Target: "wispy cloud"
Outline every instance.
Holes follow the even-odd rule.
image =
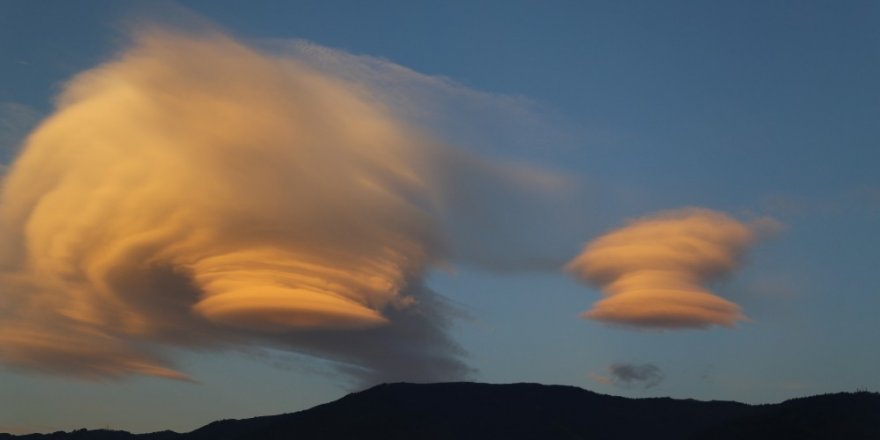
[[[637,219],[590,242],[579,255],[567,265],[567,270],[582,280],[600,286],[605,297],[582,315],[586,318],[629,326],[674,329],[685,328],[704,328],[713,325],[732,327],[737,321],[746,319],[739,306],[710,292],[704,284],[729,274],[739,266],[745,253],[757,239],[778,229],[780,224],[771,219],[760,219],[750,223],[743,223],[723,213],[700,208],[686,208],[661,213]]]
[[[435,172],[443,174],[441,191],[444,208],[436,213],[447,228],[446,238],[453,258],[460,263],[500,272],[528,270],[551,271],[564,264],[566,256],[558,250],[568,243],[568,232],[582,228],[582,216],[571,201],[580,196],[580,187],[571,176],[540,169],[514,161],[532,157],[536,150],[543,154],[568,141],[566,131],[549,120],[539,105],[523,97],[492,94],[466,87],[448,78],[423,74],[381,58],[347,53],[300,40],[261,42],[267,48],[302,61],[326,75],[343,79],[369,92],[371,100],[378,102],[397,119],[431,137],[483,154],[503,155],[507,159],[490,164],[475,156],[450,155],[443,160],[455,161],[455,166],[437,168]]]

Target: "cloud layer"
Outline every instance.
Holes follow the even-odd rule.
[[[93,377],[141,374],[186,379],[167,358],[165,346],[221,349],[255,343],[303,352],[335,361],[341,369],[364,381],[458,379],[468,371],[459,348],[444,332],[453,313],[442,298],[421,285],[429,266],[447,261],[456,251],[449,236],[458,220],[469,217],[455,182],[482,182],[530,196],[565,184],[551,173],[493,163],[444,145],[402,117],[418,100],[403,108],[374,82],[351,80],[364,66],[350,60],[329,70],[301,57],[260,52],[214,31],[197,36],[149,28],[139,33],[135,44],[113,61],[76,76],[65,87],[55,112],[30,135],[3,181],[0,220],[0,361],[9,366]]]
[[[759,237],[777,227],[776,221],[764,219],[748,224],[738,221],[723,213],[700,208],[685,208],[652,215],[635,220],[623,227],[603,235],[592,241],[565,268],[579,279],[600,286],[605,298],[595,303],[592,309],[582,315],[587,318],[612,323],[632,326],[674,329],[683,328],[703,328],[715,325],[731,327],[738,321],[746,319],[739,306],[714,294],[704,285],[730,273],[740,265],[743,256]]]

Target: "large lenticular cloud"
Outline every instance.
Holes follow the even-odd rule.
[[[426,268],[448,257],[446,231],[439,222],[456,196],[448,194],[445,178],[522,181],[500,167],[433,142],[396,116],[379,91],[310,66],[299,58],[261,53],[218,33],[196,36],[151,29],[140,34],[135,45],[113,61],[76,76],[65,87],[56,111],[28,137],[21,153],[4,179],[0,206],[0,362],[13,367],[94,377],[140,374],[186,379],[165,359],[163,346],[221,348],[256,343],[304,352],[334,361],[363,381],[458,379],[468,370],[455,343],[444,333],[450,316],[442,298],[421,285]]]
[[[775,221],[766,218],[747,225],[722,213],[705,209],[685,208],[636,219],[623,227],[601,236],[589,243],[580,255],[568,263],[567,270],[583,280],[599,286],[605,297],[584,313],[584,317],[601,321],[640,327],[669,328],[704,328],[713,325],[731,327],[738,321],[746,319],[739,306],[710,292],[704,284],[730,273],[738,267],[744,254],[763,232],[775,228]]]

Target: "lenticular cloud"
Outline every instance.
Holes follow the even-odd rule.
[[[304,352],[338,362],[343,369],[364,380],[432,380],[461,377],[468,369],[461,361],[461,351],[446,334],[448,306],[420,282],[428,267],[449,257],[445,227],[439,224],[455,195],[447,193],[444,179],[507,179],[517,185],[516,174],[428,138],[396,115],[392,103],[367,84],[338,77],[294,57],[266,54],[217,33],[196,36],[154,29],[139,33],[134,46],[116,59],[72,78],[57,101],[57,110],[31,134],[4,179],[0,207],[0,362],[10,366],[91,377],[121,376],[134,373],[185,379],[164,356],[166,346],[220,348],[255,343]]]
[[[636,219],[625,226],[601,236],[589,243],[581,253],[567,265],[567,270],[582,280],[592,283],[601,288],[605,298],[595,303],[592,309],[584,313],[584,317],[601,321],[640,327],[667,328],[704,328],[713,325],[731,327],[738,321],[746,319],[738,305],[714,294],[705,287],[706,283],[728,274],[738,267],[744,254],[764,232],[776,228],[774,220],[766,219],[746,224],[720,212],[696,208],[685,208]]]

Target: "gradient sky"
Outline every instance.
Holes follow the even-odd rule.
[[[608,394],[769,402],[810,394],[880,388],[878,265],[880,261],[880,124],[880,4],[873,2],[489,2],[379,2],[187,1],[160,6],[129,2],[89,0],[80,2],[0,0],[0,163],[11,165],[21,140],[39,120],[53,112],[54,98],[73,75],[102,63],[125,47],[130,22],[207,20],[252,47],[279,47],[289,40],[304,40],[340,53],[373,57],[443,80],[423,98],[440,116],[432,127],[446,141],[496,160],[525,162],[573,181],[562,201],[540,199],[538,208],[521,199],[499,202],[503,223],[484,233],[485,249],[430,271],[425,283],[460,309],[448,333],[468,354],[465,359],[475,381],[569,384]],[[164,429],[187,431],[213,420],[295,411],[338,398],[350,390],[348,381],[317,359],[256,346],[221,351],[172,349],[173,364],[199,383],[144,376],[89,380],[17,369],[0,369],[0,432],[41,432],[106,426],[140,432]],[[628,328],[579,317],[601,298],[599,286],[578,281],[562,269],[589,242],[631,220],[686,207],[722,212],[743,222],[773,218],[775,232],[743,249],[744,263],[720,277],[706,279],[710,290],[741,307],[748,320],[702,329]],[[522,253],[559,264],[507,265],[501,257]]]

